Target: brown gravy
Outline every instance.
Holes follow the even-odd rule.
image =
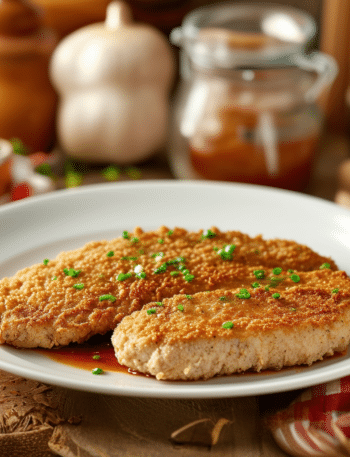
[[[120,372],[145,376],[144,374],[136,372],[123,365],[119,364],[115,356],[113,347],[110,340],[112,335],[108,334],[103,336],[99,335],[93,337],[83,344],[72,344],[66,347],[47,349],[38,348],[33,350],[57,362],[83,369],[91,371],[95,368],[100,368],[106,371]],[[99,359],[94,359],[93,356],[99,356]]]

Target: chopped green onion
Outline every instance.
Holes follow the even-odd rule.
[[[117,280],[119,281],[123,281],[131,277],[133,275],[130,273],[120,273],[119,275],[118,273]]]
[[[201,239],[208,239],[212,238],[216,236],[216,233],[215,233],[209,229],[207,230],[206,231],[202,233]]]
[[[328,263],[324,263],[318,268],[323,269],[330,269],[330,264]]]
[[[167,268],[167,264],[165,263],[162,264],[162,265],[155,270],[154,269],[154,274],[157,274],[165,272]]]
[[[109,294],[104,294],[106,295],[103,295],[99,297],[99,301],[111,300],[109,301],[113,302],[117,300],[116,299],[113,295]]]
[[[289,308],[292,310],[290,311],[296,312],[297,310],[297,309],[293,307]]]
[[[276,299],[279,299],[280,298],[280,294],[279,293],[276,293],[272,294],[272,297]]]
[[[156,312],[156,308],[151,308],[147,310],[147,314],[149,315],[157,313]]]
[[[129,233],[127,232],[129,231],[123,231],[122,237],[125,239],[129,239],[130,237]]]
[[[296,274],[292,274],[290,277],[291,280],[296,283],[300,282],[300,276]]]
[[[138,243],[139,242],[139,238],[137,237],[133,237],[131,240],[132,243]]]
[[[265,286],[264,290],[267,291],[271,290],[270,289],[269,286]]]
[[[218,251],[218,253],[224,261],[225,260],[232,260],[233,258],[233,251],[235,250],[236,246],[234,245],[225,245],[223,248]]]
[[[84,288],[84,284],[82,283],[77,283],[79,284],[75,284],[74,283],[73,288],[80,290],[82,290]]]
[[[177,306],[178,310],[183,312],[184,310],[184,306],[181,304]]]
[[[265,271],[263,270],[256,270],[253,272],[256,278],[259,279],[264,279],[265,277]]]
[[[290,269],[288,269],[287,272],[291,274],[294,273],[294,270]]]
[[[259,286],[261,285],[257,282],[253,282],[255,283],[252,283],[252,287],[255,288],[261,287]]]
[[[99,368],[95,368],[92,370],[92,374],[97,375],[99,375],[104,373],[103,369]]]
[[[340,289],[336,288],[332,290],[333,295],[334,294],[339,292],[339,290]]]
[[[227,329],[232,329],[234,326],[233,322],[229,321],[227,321],[222,324],[222,328]]]
[[[179,272],[177,271],[173,271],[169,273],[171,274],[170,275],[175,277],[176,276],[180,275],[179,274]]]
[[[96,354],[95,355],[94,354],[92,358],[95,360],[99,360],[100,359],[100,355]]]
[[[53,280],[57,280],[57,276],[54,276],[50,279]]]
[[[158,239],[158,243],[161,244],[165,243],[164,242],[164,239]]]
[[[191,282],[195,277],[194,275],[190,274],[186,274],[184,278],[186,282]]]
[[[190,300],[193,298],[191,295],[186,294],[186,298]]]
[[[76,277],[81,273],[81,270],[76,270],[73,268],[67,269],[69,268],[64,268],[63,271],[67,276]]]
[[[226,296],[222,296],[220,297],[219,298],[220,301],[225,301],[227,297]]]
[[[46,265],[49,263],[49,258],[48,260],[47,258],[43,260],[43,264]]]
[[[239,290],[241,291],[237,294],[235,295],[239,298],[244,299],[249,299],[251,296],[247,289],[244,288]]]
[[[145,272],[143,271],[140,272],[135,274],[136,277],[140,279],[146,279],[147,276]]]
[[[173,235],[174,231],[175,230],[169,230],[167,233],[168,237],[169,236]]]
[[[108,257],[113,257],[114,255],[114,251],[110,251],[106,254],[107,256]]]
[[[161,302],[156,302],[157,306],[163,306],[163,303]]]
[[[273,269],[273,274],[277,275],[281,274],[282,270],[282,268],[278,267],[277,267]]]

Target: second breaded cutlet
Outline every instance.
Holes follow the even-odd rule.
[[[329,280],[325,282],[313,272],[303,274],[311,281],[288,287],[269,288],[262,285],[245,289],[227,290],[216,290],[208,293],[202,292],[189,296],[177,295],[160,303],[153,303],[125,318],[113,333],[112,340],[118,362],[134,370],[155,376],[158,380],[190,380],[207,379],[217,375],[226,375],[249,370],[258,371],[304,364],[308,365],[327,356],[346,349],[350,341],[350,279],[328,270]]]
[[[126,316],[140,309],[146,304],[179,294],[191,294],[207,290],[243,287],[254,280],[254,270],[269,268],[268,277],[273,277],[273,268],[277,267],[282,269],[279,279],[286,275],[288,270],[309,271],[326,267],[336,271],[337,267],[330,258],[319,255],[309,248],[292,241],[275,239],[266,241],[260,236],[252,237],[237,231],[223,232],[216,228],[191,232],[181,228],[170,230],[165,226],[153,231],[143,231],[140,227],[111,241],[91,242],[76,250],[61,253],[54,259],[23,269],[10,278],[0,280],[0,342],[20,347],[39,347],[48,348],[67,345],[72,342],[82,342],[96,334],[103,334],[113,329]]]

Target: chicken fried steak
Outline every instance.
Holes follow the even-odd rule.
[[[283,287],[267,287],[262,284],[234,290],[216,290],[208,293],[202,292],[189,296],[177,295],[162,302],[148,304],[142,310],[124,318],[113,334],[112,341],[118,362],[136,371],[150,374],[161,380],[190,380],[205,379],[218,375],[231,374],[248,370],[277,369],[287,366],[310,364],[336,352],[345,350],[350,340],[350,280],[344,276],[327,270],[329,278],[325,280],[313,272],[303,274],[311,279],[309,285],[304,281],[293,285],[285,283]]]
[[[290,268],[299,272],[317,270],[325,266],[336,271],[337,267],[331,259],[319,255],[306,246],[287,240],[264,240],[261,236],[253,237],[234,231],[223,232],[214,227],[205,231],[190,232],[180,228],[170,230],[165,226],[153,231],[145,232],[139,227],[131,233],[124,232],[122,236],[110,241],[91,242],[76,250],[61,253],[54,259],[23,269],[11,278],[5,278],[0,281],[0,342],[20,347],[39,347],[48,348],[82,342],[96,334],[103,334],[114,329],[123,318],[150,302],[160,301],[178,294],[192,294],[209,290],[245,287],[255,279],[254,271],[270,269],[268,276],[273,277],[273,268],[281,268],[282,272],[275,281],[279,282]]]

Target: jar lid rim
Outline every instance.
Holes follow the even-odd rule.
[[[312,16],[305,12],[293,7],[281,5],[264,5],[253,3],[249,4],[225,2],[197,8],[184,17],[181,28],[174,29],[170,37],[173,43],[184,48],[190,59],[194,59],[197,65],[207,67],[219,66],[234,67],[238,65],[263,64],[287,63],[291,55],[303,52],[317,31],[316,23]],[[248,29],[235,29],[235,20],[240,28],[246,19]],[[253,27],[253,23],[256,30],[249,30],[249,26]]]

